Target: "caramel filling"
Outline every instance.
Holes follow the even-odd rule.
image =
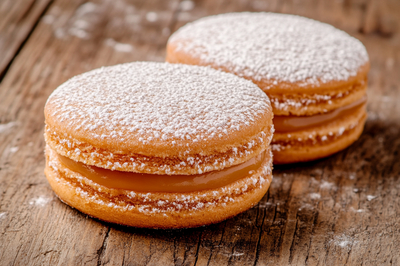
[[[274,116],[273,121],[275,127],[275,131],[279,133],[292,132],[303,130],[322,125],[330,122],[338,118],[350,115],[356,112],[361,108],[364,108],[367,100],[366,95],[360,99],[350,104],[336,109],[328,113],[310,116]]]
[[[80,162],[76,162],[64,156],[58,155],[60,162],[69,169],[82,175],[96,183],[109,188],[131,190],[141,192],[190,192],[218,188],[226,185],[250,175],[259,169],[269,153],[264,152],[259,155],[241,164],[218,171],[214,171],[202,174],[190,175],[165,175],[147,174],[128,172],[114,171],[93,166],[86,165]]]

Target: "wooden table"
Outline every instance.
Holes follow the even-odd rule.
[[[396,0],[347,0],[339,1],[299,0],[243,1],[215,0],[199,1],[159,0],[95,0],[88,2],[81,0],[1,0],[0,6],[0,265],[264,265],[400,265],[400,2]],[[369,77],[368,120],[361,138],[349,148],[331,157],[311,163],[275,167],[273,182],[269,191],[258,205],[236,217],[215,225],[185,230],[151,230],[123,227],[94,220],[60,202],[49,187],[43,172],[44,167],[43,110],[47,97],[59,85],[72,76],[101,66],[139,60],[164,61],[166,42],[170,34],[186,23],[204,16],[220,13],[245,10],[252,11],[268,11],[298,14],[329,23],[360,39],[367,47],[372,65]]]

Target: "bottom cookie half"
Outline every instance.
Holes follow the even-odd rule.
[[[284,164],[310,161],[326,157],[338,152],[348,147],[358,139],[362,133],[367,116],[365,108],[365,104],[347,116],[340,117],[325,124],[293,132],[275,132],[273,139],[271,143],[274,157],[274,164]]]
[[[219,222],[236,215],[254,206],[264,195],[268,189],[272,180],[272,153],[268,151],[264,161],[258,171],[253,171],[247,176],[225,186],[214,189],[181,193],[171,192],[140,192],[129,190],[110,188],[100,185],[80,174],[64,166],[55,152],[47,146],[46,151],[46,163],[45,174],[53,190],[63,202],[93,217],[109,222],[130,226],[150,228],[183,228],[196,227]]]

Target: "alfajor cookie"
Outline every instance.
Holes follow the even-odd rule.
[[[271,171],[272,157],[270,144],[273,132],[271,104],[267,96],[254,84],[231,74],[204,67],[164,63],[136,62],[97,69],[72,78],[57,88],[50,96],[45,106],[46,176],[52,188],[63,202],[89,215],[105,221],[132,226],[152,228],[179,228],[200,226],[221,221],[246,210],[258,202],[268,190],[272,177]]]
[[[272,144],[274,163],[279,164],[313,160],[333,154],[349,146],[361,135],[366,118],[366,95],[369,60],[367,52],[362,43],[356,39],[330,25],[299,16],[269,13],[232,13],[203,18],[182,27],[170,37],[167,47],[166,62],[206,66],[232,73],[255,83],[269,96],[273,106],[275,132]]]

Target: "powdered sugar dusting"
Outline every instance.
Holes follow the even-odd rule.
[[[30,205],[33,205],[42,207],[49,203],[52,199],[44,196],[39,196],[39,197],[31,199],[29,202]]]
[[[258,81],[264,79],[275,80],[274,86],[280,81],[289,82],[298,82],[300,86],[309,86],[336,80],[346,80],[351,76],[356,75],[359,68],[369,61],[366,49],[361,42],[344,32],[326,24],[299,16],[269,13],[245,13],[233,13],[207,17],[186,25],[173,34],[169,42],[177,45],[177,49],[199,58],[204,65],[211,64],[215,67],[222,68],[241,76],[250,77]]]
[[[352,246],[358,242],[359,241],[355,241],[353,237],[346,235],[342,234],[344,235],[335,236],[334,239],[330,240],[329,243],[334,245],[338,247],[350,250]]]
[[[169,142],[173,145],[180,140],[190,140],[194,142],[214,138],[221,138],[227,136],[229,131],[241,130],[240,125],[244,127],[253,123],[259,117],[265,114],[271,107],[268,97],[254,84],[230,74],[204,67],[148,62],[136,62],[97,69],[75,77],[60,86],[50,97],[48,101],[53,106],[51,115],[57,120],[66,123],[72,131],[85,130],[90,131],[91,137],[97,139],[109,138],[122,140],[135,136],[143,143],[147,143],[157,139]]]
[[[369,195],[367,195],[367,199],[368,201],[372,201],[373,199],[377,198],[377,196]]]
[[[7,123],[3,124],[0,124],[0,133],[4,132],[10,129],[16,125],[17,123],[12,121],[12,122]]]

